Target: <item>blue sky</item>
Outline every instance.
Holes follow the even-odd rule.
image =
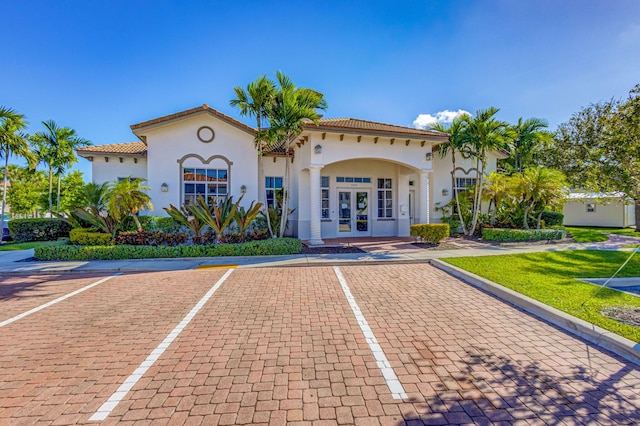
[[[129,125],[206,103],[251,125],[253,121],[241,118],[229,104],[235,85],[244,85],[265,73],[273,77],[275,70],[283,70],[299,86],[311,87],[324,93],[329,105],[325,117],[352,117],[411,126],[420,114],[499,107],[499,118],[515,123],[519,116],[547,118],[552,130],[586,104],[624,95],[640,80],[640,1],[630,0],[362,1],[233,1],[27,1],[0,1],[4,39],[0,69],[0,103],[28,116],[31,133],[42,129],[40,121],[50,119],[72,128],[96,145],[134,141]],[[77,166],[90,179],[90,163],[82,158]]]

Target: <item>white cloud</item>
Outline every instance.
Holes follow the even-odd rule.
[[[429,114],[419,114],[417,118],[413,121],[413,125],[417,128],[425,128],[429,127],[438,122],[440,123],[449,124],[458,116],[465,114],[471,114],[463,109],[459,109],[456,111],[452,111],[446,110],[438,112],[433,115]]]

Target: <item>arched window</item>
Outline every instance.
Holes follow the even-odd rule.
[[[230,194],[230,171],[232,163],[224,156],[215,155],[206,160],[197,154],[189,154],[177,161],[181,164],[181,202],[185,205],[190,205],[195,203],[198,197],[203,197],[209,205],[216,204],[220,201],[226,199]]]

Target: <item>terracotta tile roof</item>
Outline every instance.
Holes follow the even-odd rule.
[[[207,104],[187,110],[150,120],[129,126],[135,134],[135,132],[146,127],[158,125],[167,122],[192,115],[202,113],[209,113],[250,134],[254,135],[256,131],[251,127],[210,107]]]
[[[396,135],[402,135],[418,137],[427,137],[448,138],[447,134],[431,130],[427,130],[401,126],[365,120],[350,118],[333,118],[329,119],[321,119],[318,125],[308,122],[304,127],[310,130],[330,130],[339,131],[344,130],[350,132],[361,132]]]
[[[147,152],[147,145],[143,142],[126,142],[128,143],[109,144],[105,145],[81,147],[76,149],[76,152],[83,157],[90,156],[94,154],[117,154],[141,156],[146,156]]]

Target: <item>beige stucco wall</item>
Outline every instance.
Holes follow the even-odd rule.
[[[133,177],[147,179],[147,158],[137,158],[137,164],[132,157],[106,157],[109,161],[105,161],[105,155],[102,156],[94,156],[92,163],[92,181],[96,183],[115,182],[120,178]],[[122,162],[119,160],[122,158]]]
[[[619,199],[606,204],[596,199],[589,199],[587,198],[582,201],[570,201],[565,204],[563,209],[564,219],[564,224],[568,226],[584,226],[607,227],[625,227],[635,225],[635,207],[632,205],[626,205]],[[587,212],[587,203],[596,203],[595,212]]]
[[[211,168],[226,167],[227,162],[231,163],[229,170],[229,192],[236,200],[241,194],[241,186],[245,185],[247,189],[242,204],[246,206],[258,197],[257,156],[253,143],[253,137],[246,132],[212,115],[204,113],[167,123],[138,133],[146,137],[148,149],[147,158],[149,166],[147,173],[148,184],[151,188],[151,195],[155,209],[148,214],[167,215],[162,208],[172,204],[177,206],[181,204],[181,166],[178,160],[184,159],[183,163],[184,167],[198,167]],[[197,138],[197,130],[203,126],[210,126],[215,133],[215,139],[207,144]],[[164,193],[159,190],[164,182],[169,186],[169,191]]]

